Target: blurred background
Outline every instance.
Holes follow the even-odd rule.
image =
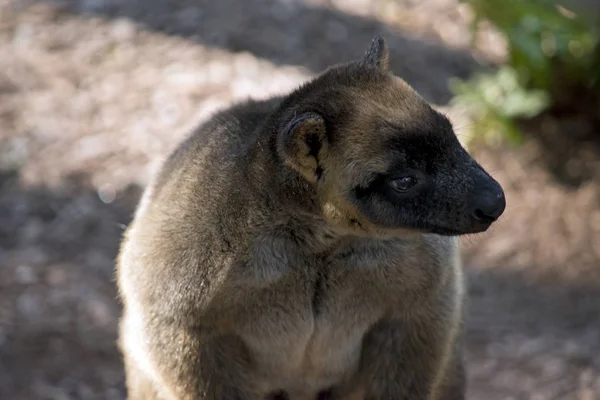
[[[539,0],[0,0],[0,400],[124,399],[124,376],[115,343],[119,310],[113,277],[114,260],[122,233],[153,170],[190,129],[220,108],[247,97],[261,98],[290,90],[331,64],[360,58],[375,33],[383,32],[391,48],[391,68],[450,117],[464,146],[505,186],[508,205],[505,215],[489,232],[463,240],[470,290],[467,348],[469,399],[500,400],[600,399],[600,51],[600,1],[572,0],[561,3]]]

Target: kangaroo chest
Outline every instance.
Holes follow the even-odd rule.
[[[357,372],[364,336],[368,330],[383,314],[383,305],[373,295],[373,281],[366,276],[361,277],[358,272],[340,268],[332,268],[325,270],[314,269],[291,271],[271,286],[247,292],[239,321],[240,335],[250,350],[257,364],[258,380],[264,380],[265,391],[281,389],[291,392],[313,394],[351,378]]]

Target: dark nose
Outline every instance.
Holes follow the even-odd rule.
[[[477,221],[485,223],[491,223],[497,220],[504,212],[506,205],[505,197],[503,191],[497,188],[496,190],[489,190],[481,194],[477,199],[474,205],[473,216]]]

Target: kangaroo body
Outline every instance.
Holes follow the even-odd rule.
[[[196,400],[201,399],[355,399],[464,400],[465,388],[462,343],[465,287],[458,247],[458,235],[484,231],[505,210],[502,189],[461,147],[447,119],[429,107],[408,85],[387,71],[387,50],[382,38],[377,38],[362,60],[332,68],[289,95],[262,101],[249,101],[220,112],[191,135],[171,155],[144,194],[133,221],[126,231],[118,261],[118,282],[124,309],[119,340],[126,364],[128,399]]]

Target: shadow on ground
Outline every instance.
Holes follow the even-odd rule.
[[[104,203],[90,187],[83,176],[72,176],[64,180],[58,188],[23,188],[15,179],[4,176],[0,191],[0,398],[17,400],[50,399],[123,399],[123,380],[120,360],[115,345],[117,323],[120,312],[113,277],[114,260],[122,231],[128,222],[139,191],[134,187],[121,194],[110,204]]]
[[[305,4],[297,1],[263,0],[119,0],[68,0],[51,2],[60,4],[65,12],[88,16],[98,16],[109,19],[126,18],[152,31],[184,38],[208,47],[218,48],[233,52],[249,52],[260,58],[266,59],[277,65],[292,65],[304,67],[316,73],[331,65],[359,58],[377,32],[384,34],[391,50],[391,66],[395,73],[404,78],[426,98],[438,104],[445,104],[450,98],[446,80],[451,77],[467,77],[477,66],[477,62],[468,52],[457,49],[451,49],[435,41],[425,41],[378,20],[344,13],[332,7]]]

